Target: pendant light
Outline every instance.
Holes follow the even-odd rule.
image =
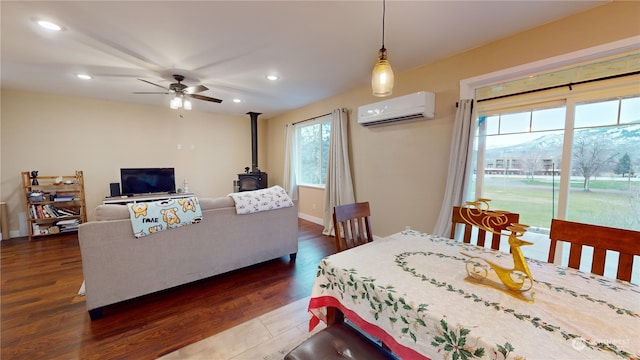
[[[382,46],[378,54],[378,60],[375,65],[372,72],[372,92],[374,96],[380,97],[384,97],[392,94],[392,91],[394,83],[394,75],[390,64],[387,58],[387,51],[384,45],[385,16],[386,8],[386,0],[383,0],[382,32]]]

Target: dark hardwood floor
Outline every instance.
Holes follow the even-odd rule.
[[[76,295],[83,281],[80,251],[76,234],[60,235],[29,241],[25,238],[0,241],[1,255],[1,359],[152,359],[232,327],[294,301],[309,296],[319,261],[325,256],[335,252],[334,238],[321,235],[322,226],[299,219],[299,250],[296,262],[290,264],[288,256],[250,267],[111,306],[105,307],[103,318],[90,322],[83,297]]]

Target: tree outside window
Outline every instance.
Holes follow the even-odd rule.
[[[297,183],[301,185],[310,185],[321,186],[325,185],[330,132],[331,128],[330,115],[318,119],[307,125],[302,125],[297,129],[298,157],[297,169],[296,173],[298,177]]]

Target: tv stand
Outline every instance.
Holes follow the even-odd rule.
[[[184,192],[180,193],[165,193],[145,194],[141,194],[130,196],[125,196],[107,197],[103,200],[103,204],[123,204],[141,202],[162,200],[175,199],[194,196],[194,193],[187,193]]]

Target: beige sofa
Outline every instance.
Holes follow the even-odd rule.
[[[92,320],[102,317],[102,307],[112,304],[241,268],[287,255],[294,261],[298,249],[297,228],[297,206],[237,216],[233,199],[229,197],[199,199],[203,216],[200,223],[164,231],[140,238],[134,237],[127,207],[123,205],[100,205],[95,210],[95,220],[80,225],[78,234],[81,252],[86,294],[86,305]]]

